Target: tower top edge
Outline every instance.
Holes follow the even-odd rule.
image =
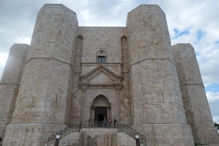
[[[188,47],[192,47],[193,48],[192,44],[188,43],[178,43],[171,46],[174,47],[184,47],[182,46]]]
[[[155,8],[158,8],[159,9],[164,13],[162,9],[161,9],[159,5],[155,4],[140,4],[140,5],[133,9],[129,12],[127,13],[129,14],[133,12],[142,7],[149,8],[153,8],[151,7]]]
[[[75,12],[66,6],[60,3],[61,4],[55,3],[47,3],[43,5],[42,8],[62,8],[66,10],[67,11],[69,11],[75,14],[77,13]]]

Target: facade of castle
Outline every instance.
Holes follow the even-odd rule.
[[[98,122],[102,123],[116,120],[116,124],[125,124],[146,137],[147,146],[191,146],[195,143],[214,145],[219,144],[219,137],[217,131],[214,127],[198,65],[193,47],[189,44],[178,44],[171,46],[168,29],[164,12],[156,5],[141,5],[128,13],[126,27],[79,27],[75,12],[60,4],[46,4],[41,9],[38,14],[32,38],[31,45],[21,44],[16,44],[11,47],[9,57],[0,83],[0,135],[3,139],[3,146],[16,146],[45,145],[49,136],[56,133],[67,126]],[[97,128],[87,127],[71,133],[73,138],[68,138],[68,141],[74,141],[79,145],[89,145],[79,139],[88,135],[95,135],[97,145],[101,145],[101,139],[108,139],[108,143],[102,141],[102,145],[115,146],[134,145],[126,141],[133,138],[113,128],[105,127]]]

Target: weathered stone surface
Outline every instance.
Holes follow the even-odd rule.
[[[66,108],[67,112],[67,113],[66,117],[70,120],[68,121],[71,126],[71,124],[75,124],[79,125],[81,121],[81,111],[80,111],[82,103],[81,100],[82,95],[81,91],[82,92],[79,86],[80,82],[79,83],[80,77],[79,79],[80,73],[75,73],[74,71],[74,76],[72,78],[72,86],[69,87],[69,88],[71,91],[71,93],[68,98],[69,98],[68,107]]]
[[[78,132],[72,132],[72,133],[66,136],[62,139],[59,141],[59,146],[79,146],[80,138],[80,133]]]
[[[83,36],[83,44],[82,59],[82,63],[95,63],[96,61],[96,54],[98,50],[103,49],[105,52],[106,50],[107,58],[107,62],[110,63],[121,63],[121,38],[124,34],[125,28],[123,27],[79,27],[78,30],[78,34]]]
[[[173,47],[175,54],[175,61],[177,65],[177,71],[180,83],[180,87],[183,99],[184,106],[186,113],[187,122],[191,125],[193,134],[194,140],[197,143],[202,143],[213,144],[218,143],[219,145],[219,136],[217,132],[214,128],[212,118],[209,107],[205,92],[203,83],[202,81],[200,72],[196,58],[194,48],[189,44],[178,44],[173,46]]]
[[[65,120],[65,114],[67,103],[67,99],[69,92],[68,88],[69,84],[69,78],[71,74],[71,68],[68,64],[64,64],[61,62],[55,60],[45,59],[39,59],[35,60],[31,60],[25,67],[24,72],[25,78],[23,78],[21,84],[16,104],[17,104],[16,109],[13,115],[12,119],[12,123],[55,123],[64,124]]]
[[[194,146],[194,141],[193,141],[191,129],[189,125],[185,124],[173,124],[170,123],[166,124],[147,124],[137,125],[133,125],[133,129],[134,128],[146,136],[147,142],[148,145],[151,146],[155,146],[153,145],[160,146]]]
[[[94,128],[91,123],[111,121],[113,126],[113,121],[131,126],[139,133],[145,135],[149,146],[193,146],[194,142],[205,143],[213,145],[217,144],[217,133],[213,126],[210,112],[197,63],[193,52],[189,49],[184,52],[176,51],[171,47],[167,25],[164,12],[156,5],[141,5],[128,13],[127,27],[78,27],[78,21],[75,13],[64,6],[59,4],[47,4],[42,7],[38,15],[32,39],[31,45],[16,45],[12,47],[0,87],[0,136],[2,136],[7,124],[3,146],[14,145],[28,145],[39,146],[46,145],[47,139],[51,134],[56,134],[59,130],[71,125],[82,131],[72,133],[62,138],[59,145],[102,146],[134,146],[136,140],[124,133],[118,132],[117,128]],[[189,44],[183,49],[192,48]],[[91,128],[83,129],[84,124]]]
[[[166,23],[165,15],[158,6],[142,5],[128,13],[127,26],[127,30],[129,41],[129,50],[131,67],[130,68],[130,85],[131,91],[133,124],[140,124],[140,127],[144,129],[144,124],[149,124],[153,123],[160,124],[167,124],[166,128],[171,124],[184,124],[190,129],[186,122],[185,114],[182,102],[182,98],[180,93],[180,89],[175,64],[173,60],[173,53],[171,49],[168,30]],[[167,144],[165,145],[177,143],[180,145],[193,145],[193,140],[191,135],[188,139],[184,138],[180,141],[176,138],[172,138],[172,136],[181,137],[183,133],[190,133],[185,128],[180,128],[181,132],[172,133],[174,128],[168,131],[163,127],[155,126],[154,130],[160,132],[156,132],[155,137],[157,139],[156,144],[158,145]],[[162,134],[162,138],[160,138],[160,134]]]
[[[174,52],[175,56],[174,54],[175,61],[177,64],[177,71],[179,78],[180,84],[199,84],[203,85],[203,83],[201,77],[200,71],[198,65],[195,55],[195,53],[194,49],[191,44],[177,44],[173,46],[172,45]]]
[[[141,5],[128,13],[127,24],[128,43],[130,58],[130,63],[132,64],[145,59],[150,58],[168,58],[172,59],[172,56],[170,44],[169,34],[165,17],[165,15],[158,5]]]
[[[19,133],[20,137],[26,139],[19,142],[15,141],[13,145],[35,145],[40,145],[45,142],[48,136],[52,133],[56,131],[59,124],[66,124],[68,112],[67,108],[69,104],[69,97],[71,85],[73,52],[78,23],[77,22],[76,14],[62,5],[57,4],[51,5],[46,3],[40,11],[38,15],[34,31],[30,48],[27,58],[27,62],[24,69],[16,105],[15,111],[12,118],[11,124],[17,125],[14,127],[9,125],[5,132],[9,134],[5,140],[4,138],[4,146],[12,142],[15,138],[17,133]],[[33,127],[33,131],[31,133],[28,124],[37,124],[54,124],[54,128],[44,126],[42,129]],[[47,135],[41,136],[44,129],[47,129]],[[24,125],[22,129],[18,125]]]
[[[117,139],[118,141],[117,146],[136,146],[136,142],[135,139],[134,139],[125,133],[123,133],[121,132],[117,134]]]
[[[48,124],[29,124],[25,123],[27,124],[11,124],[7,126],[4,138],[3,145],[4,146],[42,146],[46,144],[48,135],[50,135],[61,129],[62,129],[66,126],[62,125]]]
[[[1,81],[1,84],[7,83],[8,84],[16,84],[20,83],[21,78],[23,70],[23,67],[26,60],[26,56],[28,51],[29,51],[29,45],[23,44],[15,44],[11,47],[7,61],[6,66],[3,73]]]
[[[4,72],[1,80],[0,87],[0,137],[3,137],[4,132],[6,125],[10,122],[14,109],[18,92],[20,82],[26,57],[29,47],[29,45],[21,44],[14,44],[11,48]]]
[[[17,85],[0,85],[0,94],[1,92],[0,101],[1,99],[0,106],[0,128],[5,128],[6,126],[6,124],[8,124],[11,118],[15,104],[18,91],[19,86]]]
[[[134,110],[134,123],[138,124],[143,123],[185,123],[185,116],[178,84],[176,74],[176,72],[173,67],[172,63],[167,60],[161,61],[163,60],[148,60],[140,63],[136,64],[131,67],[131,76],[132,94]],[[175,75],[175,80],[173,79]]]
[[[73,132],[60,139],[59,144],[61,146],[71,146],[69,145],[78,146],[85,146],[89,145],[94,146],[104,146],[102,145],[109,146],[136,146],[136,142],[134,138],[130,136],[123,132],[118,132],[118,130],[117,129],[99,128],[84,128],[79,132]]]
[[[82,139],[83,143],[82,141],[82,146],[86,146],[89,145],[90,141],[93,139],[93,140],[95,142],[91,143],[91,145],[98,146],[104,146],[102,145],[109,146],[117,146],[117,130],[115,129],[107,129],[101,128],[89,129],[83,128],[85,129],[81,129],[81,135]],[[89,140],[90,138],[91,140]]]
[[[102,65],[117,75],[121,75],[121,63],[114,64],[110,63],[106,63],[108,64],[100,64]],[[97,63],[82,63],[82,70],[81,74],[84,75],[88,73],[93,70],[99,66],[101,65]]]
[[[120,122],[123,123],[127,124],[131,124],[131,101],[129,89],[130,89],[129,86],[129,74],[127,73],[123,73],[123,77],[122,88],[123,88],[120,92]]]
[[[35,26],[31,43],[31,49],[29,53],[28,54],[27,60],[35,58],[52,58],[57,59],[70,64],[72,63],[72,59],[73,49],[75,46],[75,39],[78,25],[77,18],[75,12],[72,11],[63,5],[59,4],[45,4],[41,9],[38,15]]]

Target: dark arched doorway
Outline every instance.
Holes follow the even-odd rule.
[[[94,119],[94,121],[99,122],[97,123],[102,122],[106,121],[107,117],[107,107],[95,107],[95,111],[94,116],[95,114]]]
[[[101,95],[98,96],[94,99],[92,103],[91,110],[92,119],[94,122],[101,123],[107,122],[108,119],[111,118],[111,106],[108,100],[105,96]]]

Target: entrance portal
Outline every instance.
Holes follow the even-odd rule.
[[[93,101],[91,107],[91,121],[95,123],[94,124],[95,126],[99,126],[101,127],[106,126],[107,122],[107,120],[111,118],[111,106],[108,100],[105,96],[101,95],[97,96]]]
[[[97,122],[104,122],[105,121],[106,123],[107,117],[107,108],[105,107],[95,107],[95,119],[93,119]]]

